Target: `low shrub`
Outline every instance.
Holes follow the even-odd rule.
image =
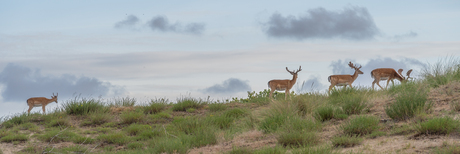
[[[178,99],[176,104],[173,104],[172,109],[174,111],[185,111],[190,108],[194,108],[197,109],[202,108],[205,104],[206,106],[207,102],[200,99],[197,99],[184,97],[179,99]]]
[[[363,135],[370,134],[375,130],[379,128],[378,123],[379,125],[379,120],[377,117],[371,116],[358,116],[354,118],[340,126],[344,133],[348,135]]]
[[[326,121],[334,118],[334,112],[335,114],[334,107],[332,106],[323,106],[316,108],[313,116],[319,121]]]
[[[144,121],[145,119],[144,114],[142,112],[132,111],[127,111],[123,112],[120,116],[121,120],[121,123],[125,124],[140,123]]]
[[[28,140],[28,136],[23,134],[20,134],[13,133],[9,134],[5,136],[0,139],[1,142],[12,142],[16,141],[23,142]]]
[[[109,108],[105,106],[105,102],[104,104],[101,100],[99,100],[92,98],[91,99],[81,98],[76,97],[75,99],[71,100],[68,101],[62,104],[62,108],[67,114],[72,115],[85,115],[89,114],[93,112],[109,112]]]
[[[227,106],[223,103],[212,103],[208,104],[208,109],[212,112],[222,111],[227,109]]]
[[[143,149],[144,145],[143,143],[139,142],[135,142],[127,144],[127,148],[132,150],[135,149]]]
[[[124,145],[130,141],[130,138],[123,133],[119,132],[118,133],[102,134],[97,137],[97,140],[104,142],[108,144],[111,144]]]
[[[363,139],[356,135],[350,135],[352,136],[346,135],[342,136],[334,137],[332,139],[332,145],[336,147],[352,147],[356,145],[358,145],[362,143]]]
[[[161,98],[163,99],[152,99],[148,105],[144,106],[143,105],[143,110],[145,114],[154,114],[158,113],[162,111],[167,107],[168,103],[168,99],[167,99]]]
[[[278,114],[274,115],[267,117],[260,122],[259,127],[260,130],[265,133],[270,133],[276,131],[279,127],[283,125],[288,117],[289,116],[281,114]]]
[[[285,132],[280,134],[277,139],[279,144],[286,147],[299,147],[309,145],[314,145],[318,143],[319,141],[319,139],[315,133],[316,132],[307,132],[293,131],[291,132]]]
[[[391,118],[395,120],[405,120],[413,117],[418,112],[423,112],[427,111],[431,109],[432,105],[431,103],[427,103],[427,92],[422,85],[414,82],[409,82],[399,85],[390,88],[390,93],[394,93],[397,94],[395,97],[396,102],[384,108],[387,115]]]
[[[459,131],[460,126],[460,122],[449,117],[441,117],[439,118],[435,118],[422,122],[415,126],[416,129],[418,133],[422,134],[433,135],[444,135],[449,134],[454,131]]]

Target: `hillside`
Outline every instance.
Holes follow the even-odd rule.
[[[50,111],[46,115],[21,113],[3,119],[0,130],[0,153],[190,153],[194,154],[205,153],[408,153],[460,153],[460,123],[459,119],[460,105],[460,66],[456,63],[440,73],[432,73],[426,71],[423,79],[414,80],[392,86],[385,90],[372,90],[366,87],[359,87],[333,90],[330,94],[313,93],[299,94],[291,93],[291,99],[286,101],[283,93],[276,93],[273,100],[269,99],[267,90],[256,93],[248,93],[248,98],[217,101],[183,97],[173,104],[164,99],[154,99],[149,103],[140,104],[133,98],[124,98],[107,101],[90,98],[76,98],[60,104],[60,108]]]

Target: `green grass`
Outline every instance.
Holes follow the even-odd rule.
[[[223,103],[211,103],[207,105],[209,106],[208,107],[209,111],[214,112],[223,111],[227,109],[227,106]]]
[[[130,126],[124,128],[124,131],[126,131],[128,135],[135,136],[139,134],[139,133],[147,130],[151,130],[152,128],[152,127],[148,125],[136,124],[133,124],[129,125]]]
[[[21,134],[11,133],[13,134],[9,134],[5,136],[0,139],[1,142],[13,142],[17,141],[21,142],[28,141],[28,139],[29,139],[27,135]]]
[[[134,111],[126,111],[122,113],[121,113],[120,117],[121,119],[121,123],[126,124],[138,123],[142,123],[145,119],[145,117],[143,113],[142,112]]]
[[[209,102],[205,101],[204,101],[200,99],[191,98],[187,97],[183,97],[179,99],[178,98],[177,103],[176,103],[172,105],[172,110],[175,111],[185,111],[190,108],[200,109],[201,108]]]
[[[371,116],[358,116],[346,122],[340,126],[340,128],[343,132],[344,134],[351,135],[362,135],[371,134],[371,133],[379,128],[378,123],[379,125],[379,120],[377,117]]]
[[[64,110],[67,114],[72,115],[85,115],[89,114],[93,112],[107,112],[109,111],[109,107],[105,106],[105,103],[101,101],[103,100],[99,100],[92,98],[89,99],[76,97],[72,100],[70,100],[62,104],[62,110]]]
[[[131,142],[133,143],[128,143],[126,147],[129,149],[133,150],[138,149],[143,149],[143,148],[145,145],[143,143],[139,142]]]
[[[266,133],[270,133],[275,131],[282,125],[283,125],[288,118],[288,116],[287,115],[277,114],[279,115],[274,115],[266,118],[262,120],[259,124],[259,128],[262,132]]]
[[[440,118],[435,118],[422,122],[415,126],[415,128],[419,134],[436,135],[446,135],[451,133],[452,132],[458,132],[460,127],[460,123],[459,121],[449,117],[438,117]]]
[[[174,154],[172,153],[186,154],[187,152],[190,148],[190,144],[187,142],[182,141],[180,138],[161,138],[157,140],[155,140],[153,147],[152,153],[163,153]]]
[[[417,112],[425,112],[430,110],[432,105],[431,103],[427,102],[428,98],[427,97],[427,91],[423,84],[414,82],[407,82],[400,85],[394,86],[390,88],[389,92],[395,95],[395,102],[384,108],[387,115],[391,118],[395,120],[406,120],[411,118],[415,116]]]
[[[343,135],[345,136],[340,136],[332,138],[332,145],[336,147],[352,147],[358,145],[362,143],[363,139],[356,135]]]
[[[116,98],[112,100],[114,102],[108,103],[108,106],[125,107],[132,107],[136,104],[136,100],[135,98],[131,98],[128,96],[126,97]]]
[[[344,113],[348,115],[356,114],[360,114],[367,106],[367,99],[366,95],[369,95],[370,91],[369,89],[354,87],[356,88],[349,88],[333,89],[329,96],[328,101],[329,104],[336,105],[341,107],[343,112]]]
[[[286,147],[300,147],[310,145],[314,145],[318,143],[319,142],[319,138],[315,132],[304,132],[296,131],[292,131],[290,132],[286,132],[280,133],[280,134],[277,139],[279,144]]]
[[[65,130],[53,129],[49,131],[48,131],[41,135],[37,135],[37,139],[42,140],[40,141],[55,143],[64,142],[69,141],[69,142],[73,140],[74,138],[78,136],[78,135],[73,132],[70,131],[66,129]]]
[[[162,98],[160,99],[152,99],[149,104],[148,104],[145,106],[143,106],[143,110],[145,114],[155,114],[160,112],[164,110],[165,110],[168,105],[169,100],[167,99]]]
[[[6,128],[12,128],[14,126],[18,125],[23,124],[30,121],[30,116],[25,112],[21,113],[20,113],[9,116],[10,117],[6,117],[2,120],[4,120],[6,121],[3,121],[2,126]],[[6,120],[4,119],[8,119]]]
[[[460,81],[460,60],[456,58],[452,57],[447,57],[445,58],[440,60],[434,64],[428,64],[422,71],[422,75],[426,83],[427,83],[432,87],[438,87],[441,85],[445,85],[453,81]]]
[[[108,144],[112,144],[121,145],[119,146],[124,145],[130,142],[131,140],[131,138],[127,136],[123,133],[121,132],[116,133],[102,134],[97,137],[97,140]]]
[[[88,115],[88,118],[84,120],[81,124],[83,126],[95,126],[104,124],[109,122],[112,121],[113,117],[109,113],[101,112],[93,112]]]
[[[334,118],[334,113],[335,113],[334,109],[336,109],[332,106],[326,105],[328,106],[323,106],[316,108],[313,116],[319,121],[323,121],[321,122],[327,121]]]

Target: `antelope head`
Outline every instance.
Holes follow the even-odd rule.
[[[356,73],[359,74],[363,74],[363,72],[359,70],[362,66],[360,65],[358,68],[357,65],[353,65],[353,63],[351,63],[351,60],[348,65],[350,66],[348,67],[350,67],[354,69],[355,69],[355,75]]]
[[[55,96],[53,92],[53,95],[51,97],[52,100],[54,100],[54,102],[58,103],[57,96],[58,98],[58,92]]]

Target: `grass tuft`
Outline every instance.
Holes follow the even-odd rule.
[[[201,108],[205,105],[207,104],[207,102],[200,99],[189,98],[187,97],[183,97],[179,99],[178,99],[176,104],[173,104],[172,109],[174,111],[185,111],[190,108],[200,109]]]
[[[438,118],[435,118],[422,122],[415,126],[416,131],[421,134],[434,135],[445,135],[449,134],[454,131],[457,131],[458,133],[460,126],[460,122],[449,117],[442,117]]]
[[[378,123],[379,125],[379,120],[377,117],[371,116],[358,116],[354,118],[340,126],[344,133],[348,135],[363,135],[370,134],[374,131],[379,128]]]

